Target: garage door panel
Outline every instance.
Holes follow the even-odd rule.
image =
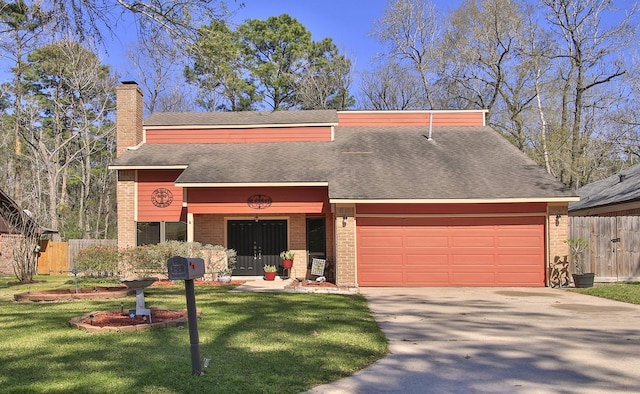
[[[358,260],[358,282],[362,286],[544,286],[544,217],[478,218],[359,218],[357,230]]]
[[[403,272],[390,272],[387,268],[387,270],[377,272],[373,271],[360,274],[361,276],[359,279],[366,283],[371,283],[367,286],[389,286],[388,283],[401,283],[403,280]]]
[[[541,241],[540,237],[530,236],[531,237],[521,236],[509,236],[507,237],[497,237],[498,243],[497,241],[498,246],[503,247],[514,247],[521,248],[529,246],[538,249]]]
[[[430,272],[426,273],[421,272],[417,273],[408,273],[406,279],[406,284],[412,286],[448,286],[451,280],[449,272]]]
[[[452,275],[452,285],[467,286],[475,286],[484,284],[489,283],[495,283],[495,274],[487,272],[469,272],[466,271],[462,272],[454,272]]]
[[[457,267],[492,267],[495,263],[495,256],[492,254],[481,255],[483,254],[473,253],[475,254],[454,255],[450,257],[451,265]]]
[[[508,266],[527,267],[532,267],[532,269],[537,269],[537,265],[535,265],[539,262],[540,256],[539,254],[537,255],[505,255],[497,256],[496,264],[504,267]]]
[[[424,255],[419,255],[407,254],[405,259],[406,263],[405,266],[408,267],[424,266],[431,267],[445,266],[449,266],[449,258],[448,254],[443,253],[439,254],[430,254],[426,259]]]
[[[443,235],[427,237],[428,236],[418,237],[411,235],[405,238],[407,247],[424,247],[426,244],[430,247],[448,247],[449,239]]]
[[[367,261],[369,266],[373,267],[378,266],[386,267],[387,269],[391,266],[398,266],[398,267],[402,266],[403,261],[402,256],[399,252],[398,254],[376,254],[364,255]]]
[[[544,277],[539,273],[526,273],[521,272],[515,273],[504,272],[499,274],[498,279],[501,283],[505,283],[505,285],[510,286],[531,286],[531,283],[536,283],[540,281],[544,281]]]
[[[361,246],[365,248],[370,247],[376,248],[399,247],[403,247],[403,237],[399,236],[386,236],[388,237],[380,236],[371,236],[363,239],[363,241]]]
[[[452,237],[451,246],[456,247],[477,247],[482,246],[492,248],[495,246],[495,238],[492,236],[487,236],[485,232],[482,236],[456,236]]]

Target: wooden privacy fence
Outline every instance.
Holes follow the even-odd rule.
[[[617,217],[570,217],[570,238],[583,238],[589,241],[589,247],[585,255],[586,272],[595,272],[596,281],[608,282],[617,281],[640,280],[640,216],[619,216]]]
[[[49,275],[57,275],[69,273],[75,266],[75,259],[79,252],[87,246],[99,244],[104,245],[116,245],[118,240],[112,239],[75,239],[65,242],[41,241],[41,250],[38,259],[38,274]]]

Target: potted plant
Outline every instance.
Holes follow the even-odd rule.
[[[584,254],[588,247],[588,241],[583,238],[578,238],[574,239],[569,239],[566,241],[569,246],[573,264],[576,272],[572,275],[575,287],[580,288],[592,287],[594,280],[594,273],[585,273],[584,260]]]
[[[287,268],[287,269],[292,267],[295,254],[294,252],[288,250],[286,251],[282,251],[280,254],[280,258],[281,258],[283,262],[282,263],[283,268]]]
[[[266,264],[263,268],[265,273],[264,278],[269,281],[273,281],[275,278],[277,270],[277,267],[274,265],[270,265]]]

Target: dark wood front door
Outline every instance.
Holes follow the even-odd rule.
[[[280,252],[287,249],[287,220],[261,220],[257,222],[253,220],[230,220],[227,224],[228,248],[233,249],[237,252],[237,263],[232,275],[255,276],[260,276],[264,274],[263,266],[266,264],[279,266],[281,261],[279,256]]]

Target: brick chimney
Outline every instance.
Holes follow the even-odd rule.
[[[130,81],[124,81],[116,89],[116,119],[117,141],[117,157],[119,157],[130,147],[138,145],[143,139],[142,124],[143,126],[143,93],[136,82]]]

